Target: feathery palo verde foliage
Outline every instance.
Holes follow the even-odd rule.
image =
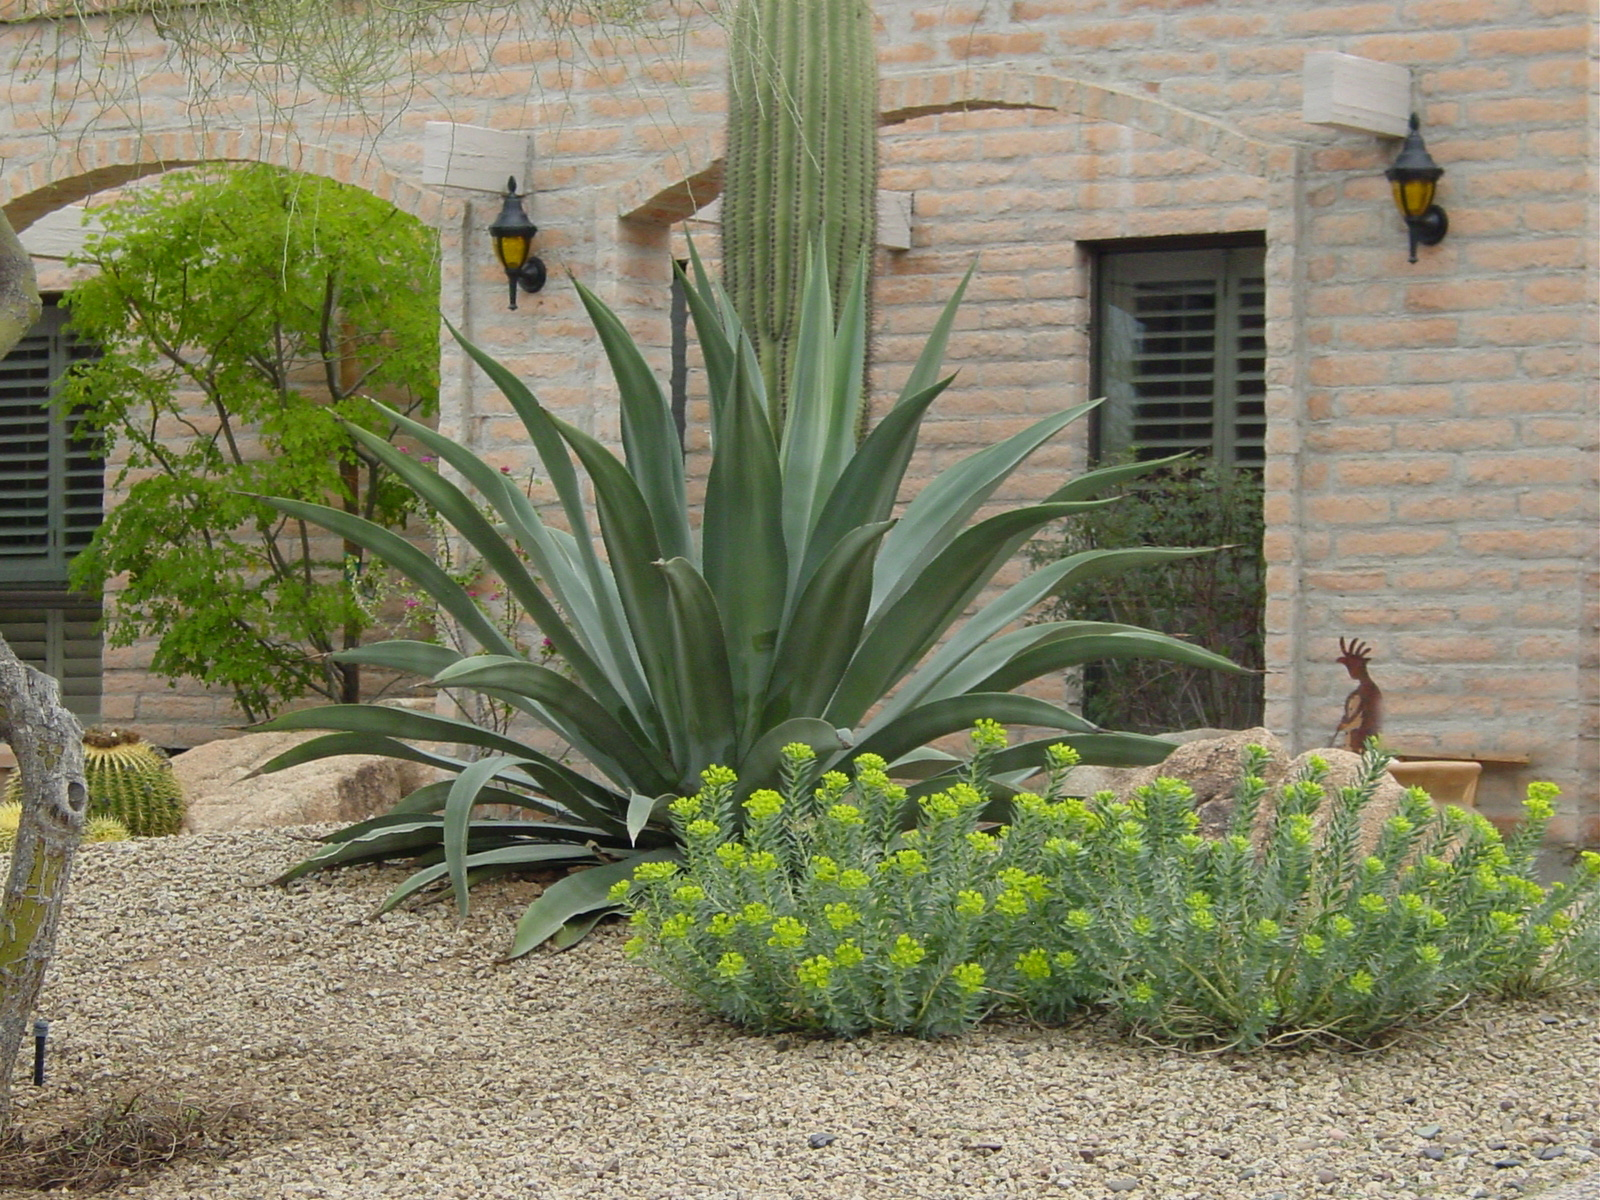
[[[671,805],[686,861],[642,864],[611,895],[633,911],[629,951],[720,1015],[759,1029],[798,1028],[851,1036],[876,1028],[928,1036],[963,1031],[991,1010],[1011,1008],[1048,1021],[1102,1008],[1126,1030],[1149,1040],[1247,1049],[1319,1038],[1360,1045],[1474,995],[1513,995],[1600,980],[1600,855],[1586,854],[1571,879],[1544,888],[1532,878],[1532,858],[1551,813],[1552,785],[1531,785],[1525,824],[1507,842],[1479,815],[1436,806],[1414,788],[1367,855],[1354,834],[1388,761],[1373,751],[1360,784],[1342,790],[1320,839],[1311,817],[1325,800],[1318,770],[1283,787],[1261,830],[1255,821],[1268,791],[1246,757],[1231,829],[1218,840],[1200,836],[1191,792],[1181,780],[1162,778],[1124,803],[1108,792],[1084,800],[1070,796],[1071,747],[1053,749],[1044,794],[1017,794],[1008,825],[981,827],[990,767],[1006,743],[999,726],[980,721],[965,778],[920,801],[917,827],[903,830],[897,814],[906,797],[869,755],[856,758],[854,780],[837,771],[818,776],[808,747],[788,746],[781,788],[752,792],[739,808],[733,772],[706,770],[700,791]]]
[[[551,886],[521,921],[512,952],[521,954],[574,920],[567,936],[580,936],[640,855],[668,858],[679,853],[665,807],[717,763],[739,774],[739,798],[779,781],[785,744],[808,744],[825,770],[863,754],[877,755],[918,794],[943,789],[960,763],[922,748],[982,716],[1059,731],[1089,762],[1128,765],[1161,761],[1171,743],[1100,730],[1059,705],[1009,692],[1019,684],[1093,658],[1145,654],[1233,670],[1228,661],[1186,642],[1127,626],[1070,620],[1003,632],[1056,585],[1197,552],[1146,548],[1074,555],[1002,591],[945,637],[997,572],[1040,525],[1093,504],[1089,496],[1139,467],[1100,470],[1064,485],[1043,501],[968,523],[1018,463],[1093,404],[1068,409],[956,464],[928,483],[895,520],[897,497],[924,413],[950,382],[936,375],[960,291],[950,302],[892,411],[857,445],[865,279],[856,271],[836,328],[825,269],[815,261],[806,284],[786,421],[780,422],[738,318],[696,261],[697,285],[686,289],[705,357],[714,448],[698,539],[691,532],[682,461],[664,393],[614,313],[577,284],[620,386],[622,457],[543,407],[524,384],[468,342],[466,348],[518,411],[559,499],[566,530],[546,523],[521,489],[456,442],[394,413],[386,415],[477,490],[495,519],[455,484],[357,426],[350,431],[468,541],[565,661],[566,674],[527,660],[434,560],[392,533],[339,510],[292,499],[270,500],[285,513],[326,526],[411,578],[483,648],[476,656],[410,640],[373,644],[339,656],[494,695],[567,741],[593,770],[585,774],[523,740],[439,716],[372,706],[334,706],[283,715],[266,728],[339,730],[280,756],[267,770],[336,753],[382,753],[432,763],[451,775],[406,799],[393,813],[346,829],[285,878],[333,865],[413,854],[428,860],[390,899],[390,904],[447,881],[463,911],[473,879],[542,864],[600,864]],[[1036,767],[1049,743],[1036,740],[996,756],[997,772]],[[531,822],[472,820],[476,804],[523,806],[542,818]],[[487,754],[471,762],[415,748],[400,739],[463,743]],[[594,490],[589,509],[574,455]]]

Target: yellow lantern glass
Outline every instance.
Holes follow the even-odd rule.
[[[1428,179],[1416,179],[1400,180],[1392,180],[1392,189],[1396,205],[1406,219],[1420,219],[1433,203],[1437,181]]]
[[[512,272],[519,270],[526,261],[531,248],[531,239],[525,236],[515,235],[501,235],[494,239],[497,256],[505,270]]]

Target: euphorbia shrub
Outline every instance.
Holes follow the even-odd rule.
[[[1556,790],[1546,783],[1530,786],[1526,823],[1507,841],[1480,815],[1436,806],[1414,788],[1368,848],[1360,832],[1387,760],[1370,754],[1362,782],[1328,798],[1320,765],[1270,796],[1258,773],[1266,753],[1254,747],[1245,757],[1230,829],[1220,840],[1201,837],[1189,787],[1166,778],[1122,800],[1108,791],[1086,798],[1070,796],[1071,748],[1051,753],[1043,793],[1017,795],[1009,825],[982,828],[989,764],[1006,741],[997,724],[981,722],[963,782],[918,801],[916,826],[903,828],[907,797],[871,754],[856,759],[854,779],[833,771],[814,781],[814,753],[801,744],[785,749],[782,790],[757,791],[736,811],[734,773],[712,767],[700,792],[671,806],[688,861],[647,863],[611,894],[634,911],[630,951],[721,1015],[759,1029],[800,1028],[849,1035],[880,1028],[928,1036],[961,1031],[998,1008],[1054,1020],[1099,1007],[1132,1033],[1178,1043],[1253,1047],[1319,1036],[1364,1045],[1404,1022],[1440,1012],[1468,996],[1517,994],[1600,978],[1600,855],[1585,854],[1571,880],[1544,888],[1533,877],[1533,862]],[[1320,829],[1313,818],[1325,802],[1333,807]]]

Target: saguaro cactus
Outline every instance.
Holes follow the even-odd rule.
[[[824,248],[833,284],[835,309],[849,276],[875,246],[877,79],[872,10],[867,0],[741,0],[732,24],[729,53],[728,132],[722,215],[723,282],[755,345],[774,415],[781,414],[808,250],[813,243]]]

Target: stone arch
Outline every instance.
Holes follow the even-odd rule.
[[[926,116],[965,111],[1005,109],[1031,109],[1121,124],[1201,152],[1249,174],[1270,180],[1287,180],[1296,172],[1295,148],[1254,139],[1223,123],[1150,97],[1060,75],[995,66],[976,69],[957,67],[884,77],[879,85],[880,123],[887,126]],[[683,220],[721,194],[723,170],[722,133],[699,135],[692,144],[660,157],[618,192],[616,209],[621,219],[663,225]]]
[[[355,185],[430,225],[437,225],[444,204],[441,197],[389,170],[372,157],[304,144],[277,133],[212,130],[191,130],[160,133],[88,138],[0,177],[0,206],[18,233],[50,212],[94,194],[154,174],[208,162],[263,162]]]

